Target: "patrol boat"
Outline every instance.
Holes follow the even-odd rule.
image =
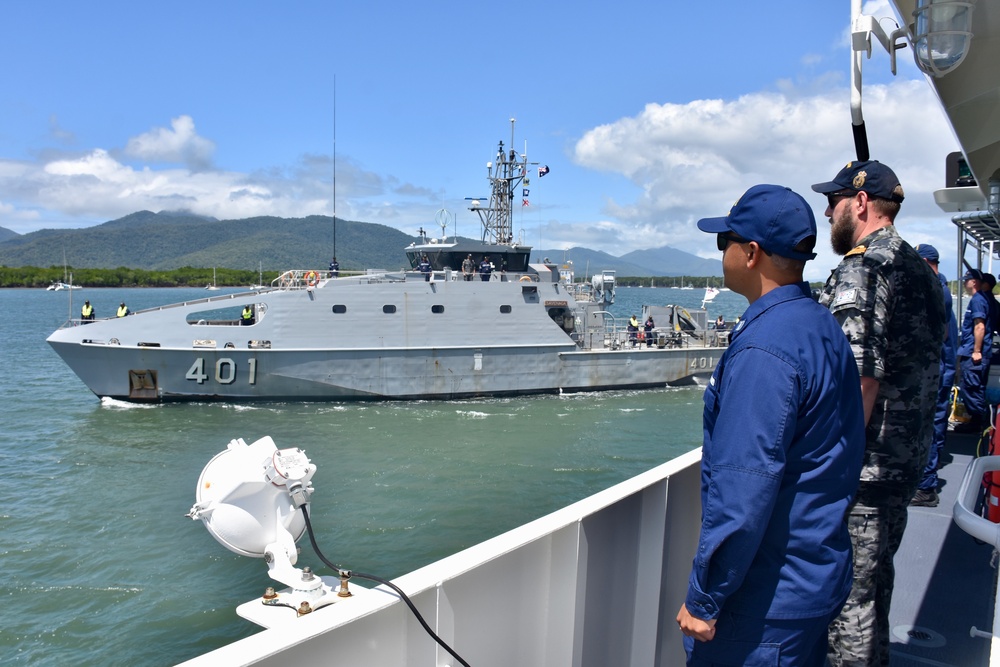
[[[405,250],[411,266],[399,271],[369,270],[362,275],[329,277],[324,270],[287,270],[266,289],[213,297],[134,312],[130,317],[103,319],[88,323],[72,319],[47,338],[49,343],[95,395],[129,401],[205,401],[400,399],[439,399],[655,387],[696,382],[711,375],[721,351],[707,329],[704,311],[659,306],[655,311],[655,345],[632,346],[624,326],[606,310],[614,297],[615,273],[606,271],[584,284],[561,278],[557,264],[529,262],[531,248],[515,241],[512,231],[512,211],[516,188],[527,180],[529,162],[502,142],[488,172],[491,193],[487,204],[473,199],[470,208],[480,216],[483,229],[481,242],[420,238]],[[482,271],[466,279],[460,268],[469,256]],[[253,317],[242,317],[248,305]]]
[[[441,640],[472,665],[676,665],[684,663],[684,650],[673,618],[686,594],[688,576],[699,533],[700,452],[695,450],[626,481],[499,536],[395,579]],[[975,436],[950,434],[940,474],[944,482],[939,507],[910,507],[909,524],[896,557],[896,583],[890,615],[891,665],[1000,665],[1000,621],[996,616],[995,554],[1000,541],[999,526],[977,516],[976,499],[985,472],[1000,469],[1000,457],[980,457]],[[284,665],[293,662],[344,665],[455,665],[458,659],[425,635],[394,589],[381,585],[296,619],[291,610],[268,605],[272,592],[239,608],[242,615],[270,628],[189,661],[185,667],[228,665]],[[917,31],[909,25],[893,37],[960,64],[953,72],[931,79],[967,158],[966,182],[957,187],[954,178],[934,197],[959,229],[960,249],[969,241],[979,263],[1000,236],[1000,124],[993,121],[1000,107],[1000,4],[981,2],[975,4],[975,33],[964,64],[950,51],[921,47]],[[877,20],[860,14],[862,0],[852,0],[855,62],[859,67],[874,38],[889,40]],[[898,14],[906,20],[937,3],[920,0],[892,0]],[[971,6],[970,2],[945,3],[946,14]],[[945,25],[943,38],[960,31]],[[994,491],[989,503],[1000,502],[1000,491]]]

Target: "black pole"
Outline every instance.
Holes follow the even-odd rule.
[[[866,130],[864,120],[859,124],[852,124],[854,139],[858,161],[864,162],[869,160],[870,156]]]

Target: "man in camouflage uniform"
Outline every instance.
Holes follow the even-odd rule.
[[[813,190],[827,196],[833,250],[845,258],[829,277],[819,302],[829,307],[849,339],[859,368],[866,421],[866,451],[858,494],[847,518],[854,548],[854,585],[840,616],[830,625],[828,658],[831,665],[889,665],[889,636],[888,617],[894,577],[893,559],[907,522],[907,507],[920,482],[932,437],[945,318],[941,288],[937,278],[916,251],[901,238],[892,224],[903,200],[903,190],[892,170],[876,161],[849,162],[832,181],[813,185]]]

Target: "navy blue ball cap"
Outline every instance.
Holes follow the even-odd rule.
[[[816,253],[800,253],[793,248],[810,236],[816,237],[817,229],[813,212],[803,197],[784,186],[763,184],[754,186],[747,190],[733,206],[727,216],[701,219],[697,223],[700,230],[711,233],[723,233],[730,232],[749,241],[756,241],[764,250],[786,258],[807,261],[816,258]]]
[[[969,269],[965,274],[962,279],[964,283],[964,281],[972,280],[983,281],[983,274],[980,270],[976,269]]]
[[[815,192],[826,195],[846,190],[857,192],[864,191],[872,197],[900,203],[904,200],[904,193],[899,180],[891,169],[876,160],[850,162],[829,182],[815,184],[811,187]]]
[[[930,262],[939,263],[939,252],[935,247],[929,244],[918,244],[915,249],[922,258]]]

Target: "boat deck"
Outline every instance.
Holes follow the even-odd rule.
[[[896,576],[890,619],[892,630],[891,667],[990,665],[990,639],[969,636],[972,625],[989,634],[993,625],[996,570],[993,561],[993,547],[979,542],[959,528],[952,519],[952,512],[965,471],[975,457],[978,435],[948,433],[942,458],[940,500],[938,507],[911,507],[903,541],[895,560]]]

